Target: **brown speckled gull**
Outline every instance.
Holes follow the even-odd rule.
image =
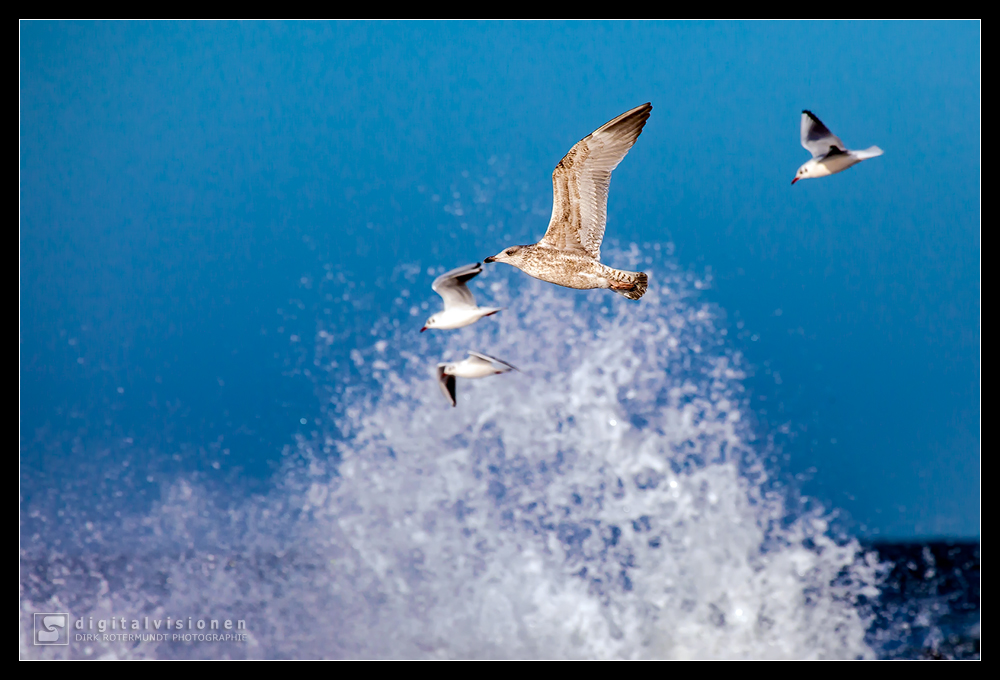
[[[647,275],[642,272],[632,272],[614,269],[600,263],[600,248],[605,232],[608,193],[611,174],[635,142],[651,112],[652,106],[646,103],[620,115],[580,141],[565,155],[553,172],[553,211],[547,231],[538,244],[509,247],[484,262],[505,262],[538,279],[576,289],[609,288],[635,301],[647,291]]]

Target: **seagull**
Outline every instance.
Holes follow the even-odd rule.
[[[421,333],[429,328],[454,329],[469,325],[483,317],[497,313],[503,308],[481,307],[477,306],[473,295],[465,283],[482,272],[482,264],[477,262],[451,270],[438,277],[432,284],[432,289],[442,297],[444,304],[444,310],[431,316],[420,330]]]
[[[799,168],[792,184],[801,179],[822,177],[840,172],[864,160],[882,155],[884,152],[878,146],[872,146],[864,150],[856,151],[848,150],[840,139],[836,136],[810,111],[803,109],[801,121],[801,145],[814,156]]]
[[[640,134],[652,108],[649,102],[619,115],[580,141],[564,156],[553,172],[553,210],[546,233],[538,244],[512,246],[491,257],[484,258],[486,263],[505,262],[535,278],[571,288],[582,289],[607,288],[636,301],[646,292],[648,279],[646,273],[617,270],[600,263],[600,248],[605,232],[608,191],[612,172],[628,152]]]
[[[437,375],[441,391],[450,402],[453,407],[457,406],[456,395],[456,377],[471,378],[480,378],[490,375],[503,373],[513,370],[519,370],[512,365],[503,361],[478,352],[468,351],[469,357],[459,362],[447,363],[439,363],[437,367]]]

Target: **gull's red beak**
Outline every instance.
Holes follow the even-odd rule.
[[[421,333],[427,330],[427,326],[423,326],[420,330]]]
[[[798,177],[794,177],[791,183],[793,186],[800,178]]]

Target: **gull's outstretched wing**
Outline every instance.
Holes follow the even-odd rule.
[[[482,270],[482,264],[478,262],[453,269],[438,277],[432,284],[432,289],[443,298],[445,310],[455,307],[476,307],[476,303],[473,295],[466,286],[466,282],[478,275]]]
[[[520,370],[511,364],[491,356],[470,350],[468,351],[468,355],[501,371]]]
[[[835,155],[839,153],[846,153],[847,150],[842,141],[829,130],[813,113],[803,109],[801,121],[801,145],[812,154],[813,158],[819,158],[829,155],[833,149]]]
[[[605,231],[608,191],[612,172],[634,144],[651,112],[652,104],[646,103],[622,114],[599,128],[579,142],[565,155],[553,172],[553,211],[547,231],[540,243],[555,248],[566,250],[582,250],[595,259],[600,259],[600,248]]]
[[[449,375],[444,372],[445,364],[439,364],[437,368],[437,375],[440,389],[444,395],[449,401],[454,408],[457,404],[456,395],[456,379],[454,375]]]

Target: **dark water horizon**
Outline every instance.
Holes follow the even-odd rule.
[[[940,539],[929,541],[882,541],[864,542],[864,546],[877,552],[880,560],[891,567],[881,584],[874,619],[868,632],[869,638],[881,659],[980,659],[980,607],[980,543],[971,541]]]

